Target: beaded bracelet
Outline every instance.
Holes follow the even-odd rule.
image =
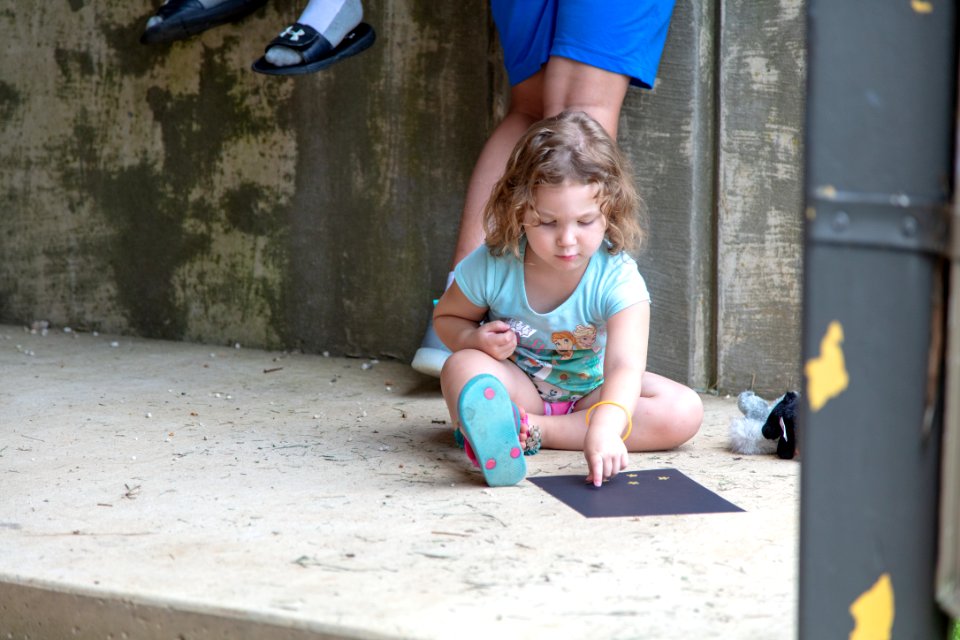
[[[618,407],[623,410],[627,417],[627,427],[626,431],[622,436],[622,440],[625,442],[629,436],[632,430],[632,413],[623,405],[613,401],[599,401],[587,409],[585,419],[588,429],[589,427],[590,414],[595,408],[601,405],[612,405]]]

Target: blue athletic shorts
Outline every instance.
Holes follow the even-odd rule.
[[[662,53],[675,0],[491,0],[492,13],[500,37],[510,84],[515,85],[535,74],[551,56],[560,56],[613,72],[628,76],[632,85],[652,88]]]

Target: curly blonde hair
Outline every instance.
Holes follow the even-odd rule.
[[[643,204],[635,187],[628,162],[601,125],[584,112],[566,111],[534,124],[521,138],[512,152],[504,174],[495,185],[483,212],[486,243],[492,254],[500,256],[509,251],[519,258],[524,216],[529,210],[536,218],[535,189],[541,185],[558,185],[566,181],[598,185],[597,198],[600,211],[605,218],[609,253],[616,254],[622,251],[637,252],[645,235],[643,228]]]

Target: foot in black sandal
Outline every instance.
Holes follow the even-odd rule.
[[[370,47],[375,41],[375,31],[368,23],[361,23],[346,35],[338,45],[334,46],[321,34],[309,25],[295,23],[286,28],[281,34],[267,45],[267,52],[272,47],[283,47],[299,54],[301,62],[286,66],[277,66],[268,61],[265,55],[252,64],[252,68],[255,72],[271,75],[300,75],[319,71],[339,61],[357,54]]]
[[[155,15],[148,19],[145,31],[141,37],[141,43],[150,44],[168,42],[188,38],[216,26],[241,19],[264,5],[266,0],[177,0],[168,0],[157,11]]]

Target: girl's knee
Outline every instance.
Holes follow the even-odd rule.
[[[687,387],[683,387],[677,395],[676,401],[677,419],[676,425],[677,435],[685,442],[692,438],[699,430],[702,424],[704,413],[703,404],[699,394]]]
[[[664,411],[659,426],[658,440],[665,449],[673,449],[687,442],[697,434],[702,423],[703,415],[703,405],[700,396],[690,388],[680,384],[675,384],[662,398]]]
[[[655,397],[655,407],[651,405],[639,415],[635,415],[635,420],[639,419],[637,426],[641,427],[641,435],[631,451],[670,450],[683,445],[696,435],[702,423],[703,415],[703,405],[700,396],[691,389],[679,383],[670,382],[658,387]]]
[[[441,373],[440,377],[441,381],[446,381],[462,369],[469,357],[468,350],[459,350],[450,354],[445,361],[441,369]]]
[[[452,353],[445,362],[441,370],[441,383],[466,376],[464,380],[480,373],[489,372],[490,365],[494,361],[492,357],[482,351],[474,349],[464,349]]]

